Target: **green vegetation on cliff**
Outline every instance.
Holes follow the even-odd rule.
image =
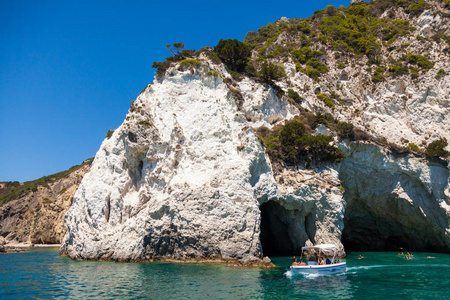
[[[0,203],[9,201],[18,198],[22,195],[28,192],[37,190],[38,186],[45,186],[52,182],[58,180],[67,176],[71,173],[77,170],[81,167],[86,164],[91,164],[94,158],[90,158],[81,164],[72,167],[65,171],[63,171],[50,175],[41,177],[41,178],[32,181],[28,181],[23,183],[19,183],[18,181],[10,182],[0,182]]]
[[[342,159],[340,152],[333,148],[331,138],[312,134],[318,123],[322,123],[338,134],[340,138],[357,139],[368,139],[367,134],[354,128],[350,123],[338,122],[331,117],[318,113],[311,118],[311,113],[299,106],[313,89],[316,98],[332,111],[351,108],[352,102],[344,98],[343,84],[323,88],[312,87],[309,83],[302,86],[292,84],[286,73],[290,76],[298,76],[302,73],[310,77],[314,85],[320,84],[323,77],[329,80],[338,73],[341,81],[348,81],[357,76],[362,79],[363,84],[373,84],[375,90],[377,84],[399,77],[406,76],[416,79],[435,67],[434,56],[430,53],[417,53],[417,48],[411,46],[418,42],[450,44],[450,36],[440,32],[431,37],[426,38],[416,34],[415,20],[421,13],[435,5],[424,0],[375,0],[368,2],[355,3],[347,7],[341,6],[337,8],[331,5],[317,11],[310,17],[303,19],[290,19],[284,18],[260,28],[256,31],[248,32],[243,42],[233,39],[222,40],[213,48],[204,48],[197,52],[182,50],[185,46],[180,43],[168,45],[173,55],[165,62],[155,64],[158,76],[172,64],[196,66],[200,64],[199,53],[205,53],[214,64],[223,62],[234,80],[224,79],[235,95],[239,95],[239,91],[232,87],[246,76],[273,87],[279,96],[284,95],[302,111],[297,124],[290,125],[272,130],[270,136],[261,137],[271,157],[285,161],[338,161]],[[410,143],[411,147],[390,145],[382,139],[370,138],[374,141],[385,145],[395,152],[414,152],[423,156],[425,151]],[[430,148],[428,156],[442,156],[443,152],[436,148],[441,143]],[[433,74],[438,81],[448,74],[443,68]],[[449,0],[443,0],[441,7],[450,7]],[[356,74],[349,69],[359,68],[362,73]],[[438,10],[432,13],[449,17]],[[410,38],[401,43],[398,38]],[[294,63],[295,69],[289,67]]]
[[[362,139],[366,139],[366,136],[362,135],[349,123],[336,121],[329,115],[306,113],[304,115],[286,124],[271,131],[263,128],[259,130],[260,137],[272,161],[282,161],[288,164],[293,164],[302,163],[309,168],[313,163],[330,162],[338,162],[346,157],[341,150],[333,145],[334,140],[332,135],[312,134],[318,125],[322,124],[326,126],[336,133],[340,139],[347,139],[351,140]]]

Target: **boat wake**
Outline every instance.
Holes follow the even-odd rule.
[[[420,264],[416,265],[373,265],[363,266],[347,267],[346,271],[339,274],[333,274],[336,275],[354,274],[358,271],[363,270],[367,270],[379,268],[390,268],[388,269],[397,268],[407,268],[426,267],[428,268],[433,267],[442,268],[442,267],[446,268],[450,268],[450,265],[440,264]],[[294,274],[291,270],[287,270],[284,274],[289,279],[301,277],[303,278],[312,279],[325,276],[329,276],[330,274],[308,273]]]
[[[438,264],[420,264],[418,265],[378,265],[364,266],[348,267],[347,270],[348,271],[363,270],[367,270],[375,268],[394,268],[392,267],[399,268],[406,268],[425,267],[449,267],[448,265]]]
[[[289,279],[303,277],[303,278],[312,279],[316,278],[321,277],[332,275],[340,275],[338,274],[328,274],[310,273],[303,273],[295,274],[290,271],[292,270],[289,270],[284,273],[284,275]]]

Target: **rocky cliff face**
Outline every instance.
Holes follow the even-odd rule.
[[[400,248],[444,252],[449,252],[449,236],[450,231],[449,222],[450,215],[449,198],[449,170],[447,166],[439,162],[435,162],[409,155],[397,156],[384,149],[371,144],[360,143],[351,145],[348,149],[348,158],[338,166],[340,180],[345,190],[346,209],[344,221],[343,241],[347,249],[396,250]]]
[[[298,61],[291,56],[266,58],[284,68],[286,76],[273,82],[272,86],[263,84],[253,77],[233,78],[223,65],[214,63],[207,51],[199,55],[194,62],[174,63],[138,96],[121,126],[101,145],[88,174],[84,177],[66,217],[67,233],[60,251],[73,258],[90,259],[139,260],[158,258],[203,258],[234,259],[243,262],[259,261],[263,255],[296,254],[304,244],[336,243],[344,254],[344,244],[349,249],[391,249],[404,248],[450,252],[450,236],[449,169],[445,160],[429,158],[417,151],[392,152],[391,148],[423,147],[436,138],[450,138],[448,129],[450,121],[448,108],[450,97],[448,45],[427,37],[436,34],[450,34],[447,13],[432,13],[446,10],[440,2],[429,1],[429,7],[415,17],[409,17],[411,34],[401,36],[377,50],[376,56],[411,72],[392,74],[386,69],[367,68],[372,56],[339,54],[327,42],[319,60],[330,68],[317,79],[299,71]],[[271,162],[256,132],[275,129],[306,112],[327,113],[337,120],[351,122],[360,130],[374,137],[366,141],[341,140],[330,128],[318,127],[315,132],[334,136],[334,143],[348,156],[343,162],[311,165]],[[419,72],[404,62],[404,54],[413,52],[427,55],[434,64]],[[287,30],[273,38],[264,50],[285,46],[294,39]],[[399,20],[409,16],[405,8],[392,6],[381,14]],[[295,103],[284,93],[293,88],[303,100]],[[322,101],[318,94],[334,97],[335,105]],[[258,54],[264,51],[254,48],[252,61],[257,62]],[[290,22],[284,18],[275,24],[281,28],[283,23]],[[385,75],[382,79],[374,77],[378,71]]]
[[[89,171],[91,161],[87,161],[78,168],[59,179],[51,180],[43,184],[36,184],[36,187],[5,203],[0,203],[0,234],[6,244],[57,244],[61,243],[63,237],[66,232],[66,228],[63,221],[65,214],[71,205],[72,199],[84,175]],[[6,183],[2,183],[1,189],[6,189]],[[18,184],[16,188],[21,188]]]
[[[180,258],[203,257],[242,258],[254,260],[262,256],[259,241],[260,214],[258,207],[275,187],[269,161],[260,142],[237,107],[226,85],[220,77],[207,76],[200,68],[192,73],[174,71],[161,82],[148,87],[133,104],[125,121],[114,133],[111,138],[104,141],[94,160],[91,172],[86,175],[74,198],[74,202],[67,215],[66,222],[69,229],[62,251],[75,258],[129,260],[138,260],[161,256]]]

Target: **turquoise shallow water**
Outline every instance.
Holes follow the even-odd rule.
[[[415,253],[416,260],[407,260],[392,252],[379,252],[351,253],[347,258],[347,272],[328,276],[291,276],[288,270],[291,259],[287,257],[271,258],[279,269],[267,270],[231,268],[219,265],[157,263],[134,263],[88,262],[73,261],[65,257],[59,257],[57,249],[46,249],[20,253],[0,254],[0,299],[26,298],[97,299],[101,298],[132,299],[275,299],[301,298],[320,299],[450,299],[450,254]],[[427,255],[434,256],[434,259],[423,259]],[[365,258],[361,260],[356,259],[362,253]]]

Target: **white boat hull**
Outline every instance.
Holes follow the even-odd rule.
[[[291,266],[291,273],[294,274],[324,274],[324,275],[328,274],[332,274],[346,271],[346,262],[343,262],[335,264],[317,265],[295,266]]]

